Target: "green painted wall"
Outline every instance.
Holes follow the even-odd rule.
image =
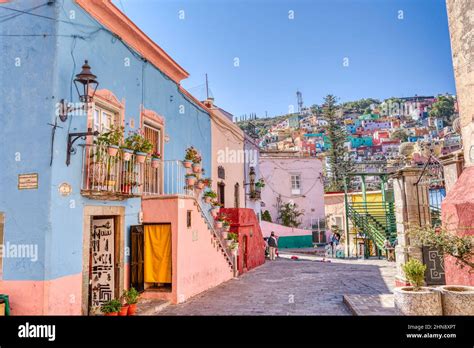
[[[279,249],[290,248],[302,248],[313,247],[312,239],[312,235],[305,235],[301,236],[282,236],[278,238],[278,247]]]

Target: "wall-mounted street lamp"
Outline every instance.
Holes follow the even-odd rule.
[[[93,74],[87,60],[85,62],[80,73],[76,75],[74,82],[80,101],[84,104],[79,107],[70,107],[65,100],[61,100],[60,114],[59,116],[62,122],[66,121],[70,112],[77,110],[88,110],[88,105],[94,98],[98,85],[97,76]],[[75,152],[73,146],[74,142],[80,139],[86,140],[88,136],[95,136],[100,135],[98,131],[93,132],[90,127],[87,132],[71,133],[68,134],[67,152],[66,165],[69,166],[71,154]]]
[[[91,68],[86,59],[85,62],[80,73],[76,75],[74,82],[79,98],[83,105],[76,107],[71,106],[66,100],[62,99],[59,106],[59,117],[62,122],[66,121],[70,112],[78,110],[87,110],[88,103],[92,101],[95,95],[97,88],[99,84],[97,80],[97,76],[91,72]]]

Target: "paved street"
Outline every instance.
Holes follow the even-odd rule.
[[[296,261],[280,258],[276,261],[268,261],[262,266],[247,273],[237,279],[231,280],[215,288],[195,297],[183,304],[169,306],[158,315],[352,315],[343,302],[343,295],[352,294],[388,294],[394,283],[395,269],[395,264],[382,260],[332,260],[332,262],[302,261]]]

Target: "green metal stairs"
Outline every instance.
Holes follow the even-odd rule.
[[[347,213],[354,226],[362,233],[369,237],[375,244],[380,251],[384,251],[384,241],[388,238],[392,244],[396,237],[396,223],[393,202],[358,202],[356,203],[347,203]]]

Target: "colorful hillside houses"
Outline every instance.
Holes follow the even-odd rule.
[[[31,245],[38,253],[27,258],[0,258],[0,292],[9,295],[12,314],[56,315],[100,315],[100,306],[132,286],[141,292],[141,298],[162,298],[177,304],[236,276],[237,264],[210,212],[213,205],[206,203],[202,194],[217,187],[208,180],[220,171],[214,157],[218,150],[214,142],[221,131],[214,126],[220,110],[214,110],[195,98],[180,85],[189,74],[144,33],[109,0],[66,0],[62,2],[52,2],[36,10],[37,16],[17,16],[0,29],[5,49],[0,54],[2,61],[7,62],[18,56],[22,59],[21,72],[4,63],[0,68],[2,77],[11,82],[0,85],[0,92],[7,102],[1,104],[1,115],[24,115],[15,122],[6,122],[0,130],[1,144],[0,159],[6,166],[0,173],[0,214],[2,242],[12,245]],[[244,162],[227,169],[229,197],[235,197],[237,208],[246,206]],[[9,7],[22,11],[35,5],[35,1],[7,1]],[[185,153],[190,146],[197,150],[190,167],[186,167]],[[34,32],[53,34],[24,38]],[[244,136],[239,134],[241,142],[239,150],[244,151]],[[186,177],[195,177],[195,184],[186,183]],[[87,87],[86,91],[74,88],[74,83]],[[66,14],[75,12],[73,23]]]

